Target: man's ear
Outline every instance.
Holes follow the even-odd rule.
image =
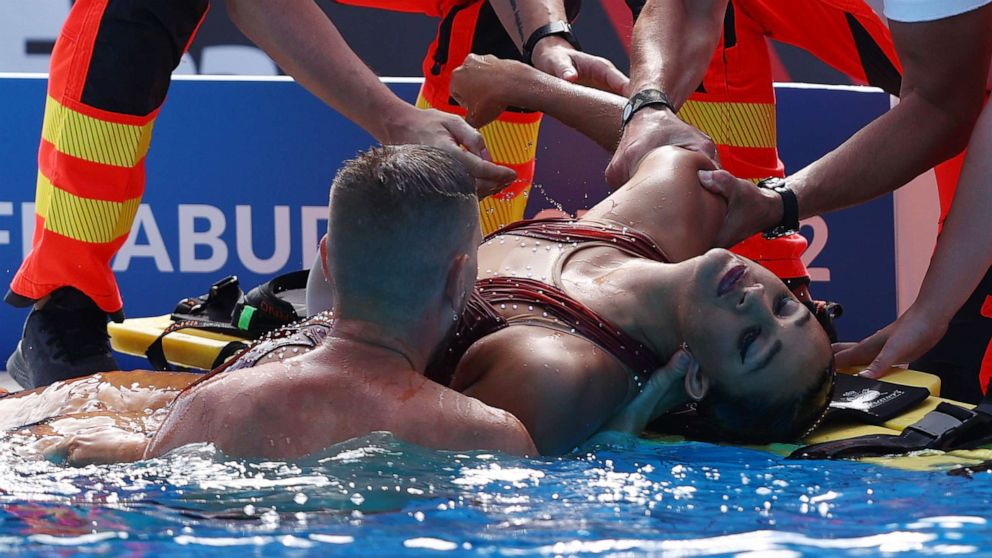
[[[466,275],[465,271],[469,261],[469,254],[463,254],[453,259],[448,271],[445,284],[444,293],[445,300],[449,301],[453,307],[458,308],[462,302],[466,291],[465,279]]]
[[[699,366],[691,366],[686,374],[684,382],[685,386],[685,390],[690,399],[698,402],[705,396],[709,388],[709,381],[707,377],[701,373]]]
[[[319,242],[319,249],[321,264],[322,269],[325,281],[330,281],[327,260],[327,234],[325,233]]]

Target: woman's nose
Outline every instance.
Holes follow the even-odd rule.
[[[761,307],[764,296],[764,286],[760,283],[756,283],[746,287],[743,290],[742,296],[738,304],[738,310],[749,313]]]

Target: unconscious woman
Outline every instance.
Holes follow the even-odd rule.
[[[710,249],[726,209],[723,200],[699,187],[697,171],[711,167],[706,157],[676,148],[662,148],[647,155],[630,181],[576,221],[541,221],[510,225],[480,245],[477,287],[448,350],[428,368],[428,377],[494,407],[508,411],[523,423],[541,454],[565,453],[604,428],[639,428],[647,421],[692,402],[713,431],[733,440],[760,442],[798,439],[817,423],[829,403],[833,374],[829,337],[806,305],[795,298],[783,282],[761,267],[721,249]],[[616,135],[620,98],[531,74],[526,65],[503,66],[497,60],[469,60],[482,71],[465,71],[455,76],[459,98],[477,117],[487,101],[464,86],[490,80],[488,72],[498,65],[503,79],[535,79],[530,99],[511,99],[513,105],[540,108],[606,145]],[[301,334],[257,346],[220,375],[247,373],[239,370],[296,348],[303,349],[323,343]],[[640,400],[641,420],[623,421],[645,384],[653,388],[646,406]],[[311,322],[308,329],[328,328],[327,323]],[[685,365],[661,367],[670,359]],[[651,374],[660,367],[666,375]]]

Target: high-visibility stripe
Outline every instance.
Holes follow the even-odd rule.
[[[535,158],[540,121],[527,124],[508,123],[497,120],[480,128],[490,154],[494,161],[515,165],[527,163]]]
[[[146,156],[150,144],[154,120],[142,126],[116,123],[91,117],[63,106],[52,97],[47,96],[42,135],[44,140],[54,145],[60,153],[97,163],[119,167],[133,167]]]
[[[536,155],[537,143],[542,115],[538,113],[527,113],[527,122],[512,122],[502,117],[478,129],[484,138],[488,150],[494,162],[511,165],[518,165],[528,163],[534,159]],[[423,109],[434,108],[423,95],[419,95],[416,102],[417,107]]]
[[[491,196],[484,199],[480,202],[480,218],[484,236],[496,231],[500,228],[523,218],[531,188],[529,183],[522,192],[510,199],[502,199]]]
[[[122,202],[88,199],[74,195],[53,185],[49,179],[39,172],[36,187],[36,213],[44,220],[45,229],[75,240],[93,243],[108,243],[128,234],[141,201],[140,196]]]
[[[679,116],[688,123],[698,128],[711,137],[715,143],[736,147],[759,148],[776,148],[776,116],[774,104],[726,102],[706,102],[688,100],[680,109]]]

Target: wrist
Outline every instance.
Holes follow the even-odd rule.
[[[562,20],[549,23],[540,27],[533,31],[522,47],[522,60],[525,64],[534,65],[534,60],[537,48],[544,42],[546,48],[560,43],[551,43],[547,42],[552,39],[559,39],[565,42],[571,48],[581,51],[581,47],[573,32],[570,24],[567,21]]]
[[[547,35],[536,42],[536,43],[532,51],[532,62],[541,58],[549,51],[559,48],[573,49],[572,45],[566,39],[559,35]]]
[[[765,239],[772,239],[798,232],[800,226],[799,221],[798,199],[795,192],[783,178],[771,177],[759,181],[757,185],[761,193],[777,198],[777,211],[771,211],[772,215],[777,215],[779,219],[763,229],[763,235]]]
[[[401,101],[394,103],[387,103],[377,110],[378,117],[372,120],[373,124],[366,128],[373,137],[383,145],[396,144],[410,127],[412,112],[421,110],[413,106]]]
[[[625,106],[621,115],[621,128],[625,128],[637,115],[648,110],[660,110],[663,112],[670,112],[673,116],[676,110],[663,91],[656,89],[646,89],[637,92],[629,99]]]

